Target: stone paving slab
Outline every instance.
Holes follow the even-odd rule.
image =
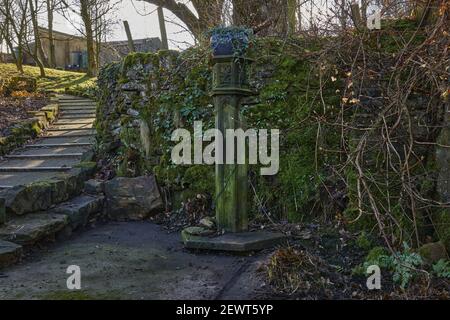
[[[34,173],[26,172],[22,172],[6,173],[0,172],[0,188],[3,187],[10,186],[27,185],[39,181],[45,181],[50,179],[56,175],[52,172],[32,172]]]
[[[77,124],[78,125],[71,125],[68,124],[64,125],[56,125],[52,126],[52,129],[57,129],[61,130],[61,129],[65,130],[82,129],[93,129],[94,127],[94,125],[92,124],[85,124],[81,125]]]
[[[232,233],[227,233],[221,236],[213,237],[192,236],[184,230],[182,233],[182,239],[187,249],[198,249],[218,251],[237,252],[244,252],[257,251],[273,247],[283,243],[287,242],[287,238],[284,234],[260,231],[258,232]]]
[[[72,199],[66,203],[57,206],[55,209],[51,210],[51,213],[62,214],[66,215],[68,218],[69,224],[72,229],[77,229],[77,228],[86,226],[92,216],[99,213],[103,210],[104,196],[97,196],[83,195]]]
[[[14,264],[19,261],[22,254],[22,246],[19,245],[11,242],[0,240],[0,268],[3,268]]]
[[[45,137],[33,144],[36,145],[55,144],[74,143],[91,143],[95,141],[94,136],[86,137],[72,137],[68,136],[68,137],[50,138]]]
[[[93,107],[97,105],[95,103],[83,102],[69,102],[65,103],[63,102],[59,104],[64,107],[67,106],[85,107]]]
[[[61,137],[80,136],[95,136],[95,130],[91,129],[87,129],[85,130],[80,130],[72,131],[74,130],[58,131],[47,131],[44,136],[44,137],[48,138],[49,137]]]
[[[20,167],[24,168],[43,167],[71,167],[75,165],[80,162],[81,156],[79,157],[68,158],[46,159],[11,159],[5,160],[0,162],[0,168],[9,167]]]
[[[57,122],[54,123],[55,126],[66,124],[75,124],[73,123],[80,124],[90,124],[94,123],[95,119],[95,115],[94,117],[87,117],[79,118],[81,117],[73,118],[66,118],[68,117],[63,118],[59,118]]]
[[[95,141],[95,136],[93,135],[85,135],[77,136],[71,135],[73,136],[69,136],[49,137],[45,137],[45,141],[46,141],[53,144],[58,143],[65,143],[69,142],[74,143],[91,143]]]
[[[88,147],[83,147],[75,146],[77,147],[71,146],[73,147],[51,147],[53,148],[47,147],[43,148],[25,149],[15,150],[17,151],[12,154],[36,155],[43,154],[61,154],[84,153],[90,150],[90,148]]]
[[[23,217],[17,217],[13,220],[0,227],[0,239],[6,241],[10,241],[20,245],[24,245],[27,246],[32,245],[45,238],[53,235],[64,228],[64,226],[68,224],[68,220],[67,216],[54,214],[42,213],[24,215]]]
[[[74,107],[72,108],[64,108],[60,109],[60,114],[65,115],[69,115],[86,114],[96,114],[96,109],[94,108],[78,108]]]

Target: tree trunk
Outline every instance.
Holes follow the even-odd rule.
[[[297,30],[297,0],[288,0],[288,9],[287,7],[288,13],[288,31],[289,35],[290,35],[294,34]]]
[[[54,17],[53,13],[54,7],[54,0],[46,0],[47,6],[48,29],[48,34],[49,48],[48,46],[49,54],[49,65],[52,69],[56,67],[56,62],[55,47],[53,33],[53,23]]]
[[[87,71],[87,75],[91,77],[96,76],[97,72],[97,66],[95,56],[96,56],[95,51],[95,45],[93,28],[93,24],[91,18],[89,0],[80,0],[81,17],[83,21],[85,29],[86,38],[87,46],[87,54],[88,62]]]
[[[11,36],[9,26],[6,26],[4,39],[10,51],[17,69],[22,75],[24,72],[22,63],[23,57],[22,50],[20,46],[17,49],[17,51],[15,51],[14,46],[11,40]]]
[[[39,32],[39,28],[37,14],[36,9],[37,11],[37,6],[36,8],[37,3],[32,3],[35,1],[33,0],[29,0],[30,12],[30,14],[33,26],[33,30],[35,41],[35,57],[32,57],[36,60],[37,66],[38,64],[41,69],[41,65],[46,66],[49,64],[46,61],[46,59],[45,54],[43,50]],[[41,76],[45,76],[45,69],[44,71],[42,67],[41,74]]]
[[[346,7],[345,0],[341,0],[340,7],[340,16],[339,16],[342,29],[342,30],[346,30],[347,28],[347,18]]]
[[[16,66],[18,71],[22,74],[24,73],[23,64],[23,51],[21,46],[19,46],[17,47],[16,62]]]
[[[223,0],[191,0],[190,2],[197,12],[198,16],[184,3],[174,0],[141,0],[161,7],[162,7],[170,11],[186,25],[189,30],[197,40],[201,40],[204,36],[205,32],[210,28],[218,25],[221,21],[221,16],[222,6],[224,2]]]

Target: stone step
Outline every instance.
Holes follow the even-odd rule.
[[[65,143],[55,144],[45,143],[47,144],[42,144],[26,145],[25,148],[49,148],[68,147],[88,147],[94,145],[91,143]]]
[[[30,246],[46,238],[54,236],[57,232],[61,231],[68,223],[68,217],[64,215],[47,213],[37,213],[33,214],[29,214],[21,217],[16,216],[11,220],[7,222],[2,226],[0,226],[0,240],[9,241],[24,246]]]
[[[59,112],[63,114],[73,114],[86,113],[90,113],[94,114],[96,113],[96,109],[94,108],[88,108],[70,107],[65,107],[63,108],[59,108]]]
[[[44,137],[48,138],[73,137],[94,136],[96,135],[96,131],[92,129],[84,129],[82,130],[66,130],[58,131],[60,130],[54,131],[47,131]]]
[[[85,119],[94,119],[95,121],[95,112],[72,112],[74,113],[61,112],[59,118],[59,119],[63,118],[70,119],[80,119],[78,118]]]
[[[80,120],[80,119],[88,121],[87,120],[94,122],[96,118],[95,114],[90,113],[74,115],[68,115],[64,113],[59,117],[59,120],[65,119],[70,120]],[[72,121],[75,123],[79,123],[81,121]]]
[[[22,246],[19,245],[11,242],[0,240],[0,268],[4,268],[14,264],[18,262],[20,259],[22,255]]]
[[[73,133],[75,134],[65,135],[49,135],[45,136],[45,139],[53,139],[70,138],[81,138],[94,139],[96,135],[94,134],[96,133],[86,134],[79,134]]]
[[[72,199],[68,202],[59,205],[55,208],[51,210],[51,213],[59,214],[63,214],[67,216],[69,225],[73,229],[77,229],[77,228],[86,226],[90,218],[94,215],[102,212],[103,208],[104,200],[104,196],[81,195],[81,196]]]
[[[70,153],[66,154],[47,154],[27,155],[22,154],[14,155],[8,155],[4,156],[4,158],[9,159],[42,159],[63,158],[79,158],[83,156],[83,153]]]
[[[9,168],[36,168],[43,167],[47,168],[64,167],[71,167],[75,165],[81,161],[80,157],[69,157],[71,158],[66,157],[60,158],[61,157],[54,158],[56,157],[48,158],[50,157],[35,159],[37,158],[30,158],[29,154],[24,156],[29,158],[13,159],[8,159],[0,162],[0,169],[8,167]],[[36,157],[35,155],[30,157]]]
[[[85,99],[61,99],[57,102],[60,104],[64,104],[81,103],[86,103],[95,104],[95,102],[91,100]]]
[[[94,124],[92,123],[88,123],[90,124],[81,124],[83,125],[75,124],[67,124],[59,125],[55,124],[51,129],[47,130],[51,132],[54,131],[62,131],[75,130],[79,130],[94,129]]]
[[[91,117],[91,116],[95,117],[96,113],[97,112],[93,109],[80,109],[78,110],[60,110],[60,115],[67,116],[87,116]]]
[[[87,107],[84,108],[80,107],[61,107],[63,108],[59,108],[60,113],[72,114],[87,113],[95,113],[96,109],[97,108]]]
[[[73,118],[61,117],[63,118],[59,118],[59,120],[53,124],[57,126],[60,125],[80,125],[93,124],[95,120],[95,118]]]
[[[92,143],[96,140],[94,135],[86,135],[78,136],[74,135],[72,136],[58,136],[46,137],[44,138],[40,141],[36,142],[36,144],[45,144],[52,143],[50,144],[70,143]]]
[[[94,101],[86,99],[62,99],[64,100],[59,100],[58,104],[59,103],[89,103],[95,103]]]
[[[44,172],[24,172],[10,173],[0,172],[0,184],[2,187],[2,189],[10,189],[13,187],[21,185],[28,185],[40,181],[47,181],[55,176],[55,172]]]
[[[76,103],[59,103],[59,107],[60,106],[64,108],[65,107],[92,107],[90,108],[98,106],[95,104],[97,103],[82,102],[78,102]]]
[[[89,151],[91,147],[75,147],[71,146],[73,147],[54,147],[48,148],[50,147],[44,148],[22,148],[17,150],[14,154],[21,155],[32,155],[49,154],[49,153],[57,155],[61,155],[77,153],[83,153],[83,154]]]
[[[93,103],[97,103],[93,100],[87,99],[61,99],[56,103],[69,103],[73,102],[78,103],[82,102]]]
[[[61,172],[68,171],[72,169],[72,167],[0,167],[0,172],[6,172],[10,173],[19,172]]]

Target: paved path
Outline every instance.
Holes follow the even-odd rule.
[[[257,268],[266,257],[264,253],[254,256],[236,256],[221,254],[196,253],[185,250],[181,243],[179,233],[167,234],[160,226],[147,222],[129,222],[127,223],[109,223],[72,236],[69,240],[52,245],[46,250],[40,250],[19,264],[0,271],[0,299],[169,299],[237,299],[244,300],[258,297],[264,280]],[[66,269],[71,265],[78,265],[81,269],[81,291],[69,291],[66,284],[67,278]]]
[[[73,166],[82,161],[82,156],[92,148],[95,132],[93,128],[93,124],[95,120],[95,102],[87,99],[82,99],[69,96],[59,96],[60,114],[58,120],[48,129],[44,135],[32,143],[26,145],[14,151],[12,154],[5,156],[5,160],[0,162],[0,188],[9,188],[20,185],[24,185],[39,181],[46,180],[53,177],[59,173],[70,170]]]

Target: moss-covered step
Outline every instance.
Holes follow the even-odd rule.
[[[93,218],[96,214],[100,214],[102,212],[104,203],[104,196],[81,195],[81,196],[71,199],[69,202],[58,205],[58,206],[50,211],[51,213],[62,214],[66,215],[68,218],[69,225],[71,229],[75,229],[86,226],[91,218]]]
[[[83,153],[70,153],[66,154],[47,154],[27,155],[20,154],[16,155],[8,155],[3,157],[6,159],[18,159],[25,160],[23,159],[38,160],[43,160],[61,158],[70,158],[68,159],[75,158],[81,158],[83,155]]]
[[[24,246],[30,246],[49,237],[53,236],[64,228],[68,223],[68,217],[64,215],[41,213],[29,215],[21,217],[16,217],[12,220],[8,221],[5,225],[0,226],[0,240],[9,241]]]
[[[273,247],[287,242],[288,238],[283,234],[279,233],[261,232],[228,233],[218,236],[213,237],[208,234],[202,234],[198,227],[191,227],[182,231],[182,240],[186,248],[190,249],[222,251],[241,253],[261,250]]]
[[[90,115],[92,114],[95,118],[96,110],[96,109],[91,107],[85,108],[84,108],[78,107],[80,108],[72,109],[65,108],[61,110],[61,116],[64,117],[76,115]]]
[[[22,246],[11,242],[7,241],[0,240],[0,269],[3,268],[7,267],[16,263],[20,260],[22,253]]]
[[[88,113],[96,113],[96,108],[94,107],[61,107],[60,111],[61,111],[62,114],[69,114]]]
[[[45,135],[46,138],[70,137],[95,137],[96,133],[94,129],[88,129],[84,130],[75,130],[51,131],[47,131]]]
[[[69,146],[64,146],[64,147],[42,148],[24,148],[18,149],[13,153],[10,154],[13,155],[38,155],[45,154],[62,155],[67,154],[80,153],[84,154],[89,152],[91,149],[88,147],[83,147],[75,146],[77,147]]]
[[[60,131],[75,130],[79,130],[94,129],[94,125],[91,123],[87,123],[89,124],[72,124],[56,125],[52,127],[50,131]]]
[[[49,104],[36,113],[37,116],[33,115],[33,117],[29,119],[25,120],[11,128],[11,135],[4,137],[0,137],[0,156],[4,155],[10,152],[15,148],[19,147],[25,143],[29,140],[36,137],[41,133],[43,129],[48,128],[51,123],[55,120],[58,114],[59,109],[58,105],[54,104]]]
[[[47,210],[54,205],[66,201],[72,197],[79,195],[83,189],[85,181],[89,179],[95,171],[96,163],[88,162],[83,162],[76,165],[67,172],[59,173],[47,173],[39,172],[15,174],[9,174],[14,177],[10,181],[6,176],[3,180],[0,172],[0,185],[6,187],[9,183],[13,184],[11,188],[0,189],[0,198],[4,198],[7,213],[10,215],[22,215],[35,212]],[[35,181],[24,185],[18,185],[14,186],[14,183],[18,183],[16,179],[22,179],[19,183],[30,181],[31,178]]]
[[[89,117],[73,116],[67,116],[59,118],[55,125],[72,124],[90,124],[94,122],[95,122],[95,115],[93,115]]]
[[[88,147],[93,145],[93,143],[70,143],[72,142],[64,143],[48,143],[48,141],[41,141],[38,143],[27,145],[24,147],[29,148],[51,148],[70,147]]]

